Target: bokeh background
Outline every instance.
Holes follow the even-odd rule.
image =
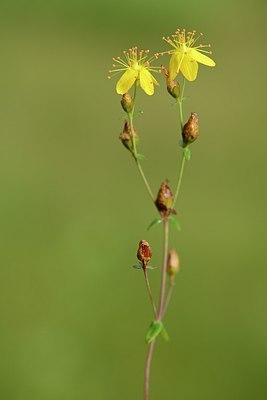
[[[201,66],[197,82],[187,85],[186,94],[190,97],[185,106],[185,116],[196,110],[200,116],[201,137],[192,147],[192,158],[186,167],[178,210],[182,232],[171,231],[171,245],[176,247],[180,255],[181,269],[166,322],[171,342],[158,341],[152,366],[151,399],[260,400],[266,397],[267,342],[266,302],[266,145],[266,1],[189,1],[145,2],[70,0],[1,0],[0,11],[0,252],[0,398],[4,400],[29,400],[142,399],[145,352],[144,336],[151,319],[151,312],[141,272],[130,268],[136,261],[136,250],[139,239],[148,239],[154,251],[153,265],[161,263],[162,228],[156,227],[147,233],[146,227],[156,216],[133,162],[118,140],[123,124],[123,115],[115,89],[116,79],[109,81],[107,75],[112,63],[111,57],[136,44],[153,52],[167,49],[160,37],[173,33],[178,26],[205,32],[204,42],[211,42],[217,66],[213,69]],[[140,151],[147,156],[144,167],[155,193],[164,178],[175,184],[180,155],[178,144],[179,126],[176,107],[165,89],[163,75],[154,97],[138,94],[138,108],[144,111],[135,121],[141,139]],[[151,272],[152,289],[158,293],[160,270]]]

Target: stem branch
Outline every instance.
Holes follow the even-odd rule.
[[[163,222],[164,229],[163,250],[163,257],[162,272],[161,285],[160,298],[157,316],[157,321],[161,321],[163,313],[164,307],[165,290],[166,284],[167,267],[168,249],[169,229],[169,224],[168,217],[164,217]]]
[[[169,305],[169,304],[171,297],[174,285],[174,283],[171,279],[170,284],[168,289],[168,293],[167,294],[165,303],[162,315],[162,319],[163,318],[166,312]]]
[[[155,344],[155,340],[149,344],[147,354],[145,369],[145,381],[144,396],[144,400],[148,400],[149,398],[149,390],[150,372],[150,368],[153,351]]]
[[[180,190],[182,180],[184,169],[186,158],[184,152],[183,155],[180,170],[179,176],[176,189],[173,205],[173,208],[175,208],[175,206]]]
[[[149,296],[152,306],[155,318],[156,318],[157,314],[157,310],[154,302],[151,289],[148,277],[148,275],[146,267],[143,267],[144,275],[145,279],[148,292]]]
[[[132,111],[128,113],[129,121],[130,125],[131,135],[133,147],[133,156],[135,160],[137,167],[145,185],[149,195],[153,203],[154,205],[155,203],[154,196],[150,186],[143,170],[139,160],[138,159],[137,155],[136,142],[135,138],[134,133],[133,116],[135,107],[136,91],[136,84],[135,82],[134,91],[133,104]]]
[[[183,105],[185,86],[185,78],[183,78],[182,89],[179,97],[177,100],[177,102],[179,107],[179,111],[181,130],[181,134],[183,131],[184,126],[183,111]],[[186,159],[185,154],[183,151],[183,155],[181,164],[180,171],[177,184],[174,200],[173,204],[173,208],[175,208],[175,206],[179,193],[181,185],[184,169]]]

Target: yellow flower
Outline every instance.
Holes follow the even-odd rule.
[[[128,92],[131,87],[137,82],[145,92],[146,94],[151,95],[154,93],[154,84],[159,85],[158,83],[151,73],[152,72],[160,72],[160,67],[151,67],[150,64],[155,58],[158,58],[158,53],[148,59],[149,50],[142,50],[138,52],[137,47],[132,47],[134,48],[129,49],[129,52],[124,51],[125,61],[120,57],[114,58],[112,60],[118,64],[112,64],[115,69],[108,71],[111,73],[119,73],[125,71],[117,83],[116,88],[117,93],[122,95]]]
[[[212,46],[208,45],[201,45],[195,46],[196,42],[202,35],[201,33],[198,37],[195,37],[196,31],[186,33],[184,29],[181,31],[179,28],[172,36],[172,38],[168,37],[167,38],[163,37],[163,39],[175,49],[167,52],[171,55],[170,64],[169,62],[170,80],[174,80],[176,76],[181,70],[181,72],[187,80],[192,81],[196,79],[198,71],[198,62],[203,64],[211,67],[215,66],[215,62],[209,57],[202,53],[212,54],[211,52],[203,49]]]

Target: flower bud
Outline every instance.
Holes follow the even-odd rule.
[[[176,81],[168,81],[167,84],[167,90],[171,96],[175,98],[176,99],[178,99],[180,95],[180,86],[178,82]]]
[[[133,108],[133,104],[132,99],[129,93],[124,93],[121,100],[121,104],[123,109],[126,113],[130,113],[131,112]]]
[[[137,253],[137,257],[143,264],[147,264],[150,260],[152,256],[152,252],[151,248],[149,244],[146,240],[141,240],[139,243],[139,245]]]
[[[178,82],[169,79],[169,72],[162,64],[162,70],[164,73],[166,78],[167,90],[170,95],[176,99],[178,99],[180,94],[180,86]]]
[[[124,127],[123,131],[119,136],[119,138],[123,144],[128,150],[132,152],[133,151],[133,147],[132,140],[131,131],[129,122],[126,121],[124,125]],[[139,138],[135,128],[133,134],[134,139],[136,144],[138,144]]]
[[[168,180],[165,180],[161,185],[159,190],[158,193],[157,198],[155,202],[157,208],[162,215],[166,215],[170,213],[172,211],[172,207],[174,198],[173,194],[168,184]]]
[[[176,250],[173,248],[169,250],[167,264],[167,272],[169,276],[173,279],[175,275],[179,270],[179,259]]]
[[[197,113],[193,112],[189,118],[187,123],[184,126],[182,134],[183,138],[183,143],[184,147],[185,147],[196,140],[199,134],[199,128],[198,117]]]

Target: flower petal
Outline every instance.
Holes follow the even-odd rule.
[[[181,71],[185,78],[190,81],[194,81],[196,79],[198,70],[198,63],[190,57],[187,55],[186,54],[181,65]]]
[[[117,93],[119,94],[123,94],[127,93],[134,83],[137,78],[137,71],[131,68],[128,68],[121,77],[117,83],[116,88]]]
[[[179,72],[184,56],[185,55],[181,52],[175,52],[172,56],[169,63],[169,79],[173,81]]]
[[[147,67],[141,67],[139,76],[141,89],[142,88],[145,92],[145,93],[149,95],[153,95],[154,93],[154,83],[155,79],[152,75],[146,68]]]
[[[205,65],[210,66],[212,67],[216,65],[214,61],[209,57],[194,49],[191,49],[190,53],[190,57],[194,59],[196,61]]]

